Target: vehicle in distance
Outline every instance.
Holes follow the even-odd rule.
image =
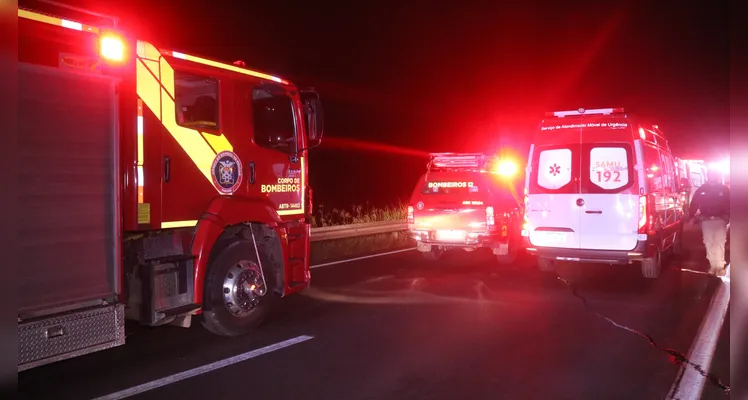
[[[530,151],[525,186],[525,204],[526,220],[522,232],[526,250],[537,258],[539,268],[545,271],[552,270],[556,261],[625,264],[640,263],[643,276],[656,279],[660,274],[663,254],[670,252],[677,254],[681,253],[684,212],[682,198],[673,156],[663,132],[658,126],[643,121],[616,108],[602,109],[551,112],[538,126]]]
[[[407,220],[410,233],[417,242],[417,248],[426,259],[439,260],[448,250],[457,249],[472,251],[478,249],[489,249],[501,264],[514,262],[521,247],[522,202],[516,191],[515,185],[519,169],[514,161],[484,155],[480,153],[432,153],[426,171],[418,180],[412,193],[407,212]]]

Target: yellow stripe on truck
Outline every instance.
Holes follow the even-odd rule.
[[[99,34],[99,29],[95,27],[77,22],[41,14],[21,9],[18,9],[18,15],[19,17],[53,25],[59,26],[80,31],[93,33],[95,34]]]
[[[174,98],[174,69],[154,46],[147,42],[137,41],[137,53],[139,60],[137,64],[137,93],[144,103],[158,118],[170,134],[190,158],[195,165],[212,186],[211,167],[215,156],[222,151],[233,151],[233,146],[224,134],[216,135],[187,128],[179,125],[176,120],[176,106]],[[263,74],[217,63],[191,56],[187,56],[177,53],[173,56],[186,59],[191,61],[222,68],[271,80],[285,82],[278,78]],[[290,210],[277,210],[279,215],[296,215],[304,213],[305,205],[305,194],[306,162],[305,157],[300,157],[301,170],[300,209]],[[194,226],[197,221],[162,222],[162,228],[170,228],[190,226]]]
[[[300,157],[301,173],[300,198],[300,202],[301,208],[292,210],[277,210],[278,214],[282,216],[287,215],[295,215],[304,214],[305,206],[305,178],[306,174],[305,163],[305,157]]]
[[[184,220],[182,221],[176,221],[162,222],[161,224],[161,228],[164,229],[174,228],[191,227],[196,226],[198,222],[198,220]]]
[[[176,121],[176,107],[174,99],[174,70],[163,57],[159,57],[158,64],[142,57],[152,57],[159,52],[154,46],[146,42],[138,41],[138,56],[141,60],[137,67],[137,92],[147,106],[160,120],[162,124],[185,152],[212,186],[211,171],[211,166],[216,154],[222,151],[233,151],[233,147],[224,135],[213,135],[180,126]]]

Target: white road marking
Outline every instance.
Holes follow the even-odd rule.
[[[730,295],[729,279],[730,271],[730,266],[728,264],[725,277],[720,277],[721,281],[714,295],[687,357],[693,363],[702,367],[704,371],[709,372],[729,303]],[[695,400],[700,399],[707,379],[691,366],[683,364],[670,391],[669,399],[688,400]]]
[[[310,269],[322,267],[339,264],[352,262],[355,261],[372,258],[393,254],[400,253],[417,249],[414,247],[412,248],[404,249],[386,252],[370,255],[348,259],[339,261],[318,264],[310,266]]]
[[[277,343],[241,354],[222,360],[186,371],[169,376],[127,389],[94,399],[99,400],[122,399],[161,387],[193,377],[225,367],[278,350],[312,339],[312,336],[303,335],[281,342]]]
[[[701,271],[684,268],[680,268],[681,271],[686,272],[697,274],[705,275],[709,275],[709,273],[705,271]]]

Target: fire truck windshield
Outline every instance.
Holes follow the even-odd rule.
[[[291,98],[281,91],[272,91],[261,88],[257,88],[252,90],[252,118],[253,122],[255,143],[261,146],[267,147],[282,151],[293,152],[296,148],[296,133],[293,108]]]

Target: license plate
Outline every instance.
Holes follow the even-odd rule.
[[[549,233],[548,232],[547,237],[548,242],[553,243],[561,243],[565,242],[566,235],[563,233]]]
[[[437,240],[450,241],[464,241],[466,237],[466,232],[457,230],[438,230],[436,233]]]

